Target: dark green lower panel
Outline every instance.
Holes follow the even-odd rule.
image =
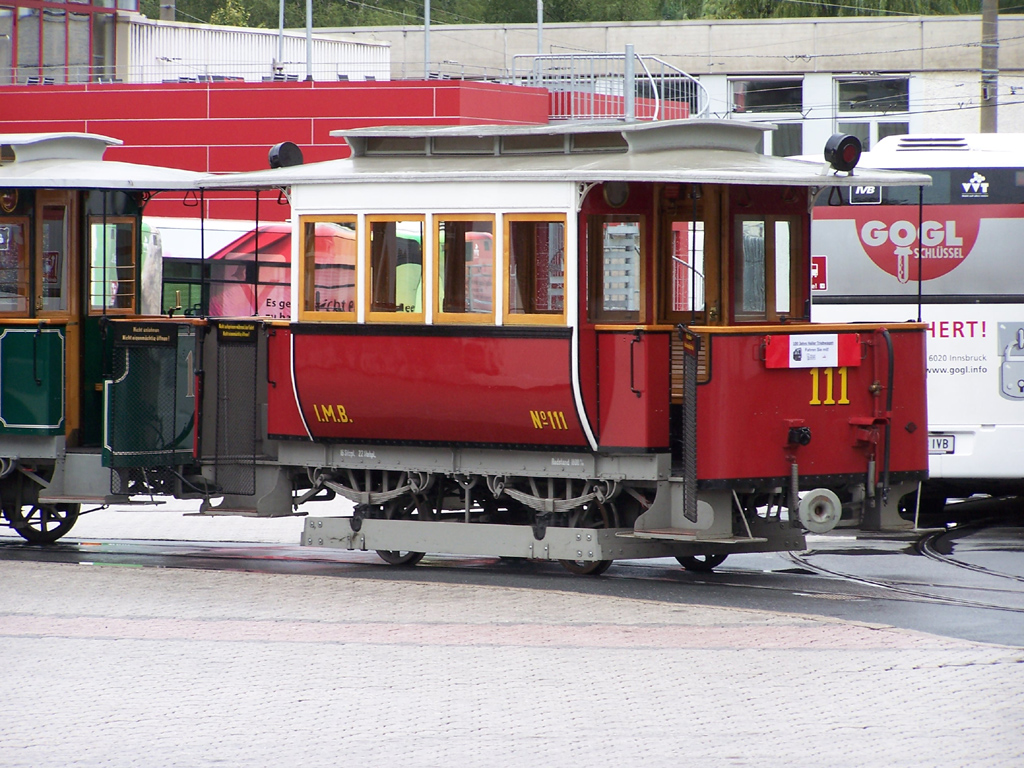
[[[63,328],[55,327],[32,328],[0,326],[0,434],[58,435],[64,433],[65,353],[65,337]]]

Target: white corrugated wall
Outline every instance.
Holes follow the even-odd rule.
[[[307,73],[307,47],[305,34],[284,33],[282,53],[278,62],[278,31],[159,22],[141,18],[130,23],[129,62],[126,75],[129,82],[161,82],[165,81],[239,79],[254,81],[275,79],[304,80]],[[390,79],[390,44],[319,38],[313,37],[310,58],[313,79],[320,81]]]

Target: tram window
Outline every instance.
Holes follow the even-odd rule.
[[[508,323],[557,323],[563,321],[565,310],[565,218],[560,216],[520,214],[505,216],[505,244],[508,275],[508,292],[505,318]]]
[[[467,321],[489,321],[493,319],[494,291],[493,280],[494,254],[493,243],[494,219],[448,216],[436,216],[435,243],[438,267],[438,285],[437,310],[441,319],[447,317]]]
[[[68,242],[68,231],[67,208],[62,205],[47,205],[42,208],[41,229],[41,259],[40,272],[37,279],[41,282],[37,309],[43,312],[67,312],[69,291],[67,248]]]
[[[734,316],[737,321],[777,321],[781,316],[792,315],[794,268],[800,261],[795,256],[798,252],[796,245],[796,228],[791,220],[777,217],[749,218],[737,218],[736,253],[734,264]]]
[[[671,222],[672,290],[670,308],[670,312],[703,312],[705,299],[704,232],[704,221],[693,222],[683,220]]]
[[[740,277],[738,284],[736,314],[740,316],[748,316],[765,317],[765,280],[766,270],[765,247],[765,221],[741,221],[740,243],[741,253],[737,266]]]
[[[791,262],[790,222],[785,220],[775,220],[774,225],[775,237],[774,241],[775,293],[775,310],[778,315],[789,315],[791,304],[791,286],[790,282]]]
[[[423,318],[423,234],[424,222],[421,217],[411,218],[378,216],[367,217],[369,266],[369,312],[379,320],[417,320]]]
[[[112,310],[133,311],[135,304],[136,282],[135,235],[135,222],[129,219],[90,217],[89,310],[95,313],[104,313]]]
[[[27,219],[2,217],[0,221],[0,313],[26,315],[28,311],[29,281],[29,257],[26,239],[29,224]]]
[[[317,313],[326,313],[318,319],[345,320],[354,320],[356,308],[356,280],[357,222],[354,216],[339,217],[301,217],[301,240],[300,244],[303,294],[301,315],[303,319],[317,319]],[[267,275],[268,280],[273,277],[280,279],[280,275]]]
[[[640,321],[642,306],[643,266],[642,236],[643,226],[641,216],[592,216],[589,221],[590,293],[591,318],[595,320],[634,322]]]

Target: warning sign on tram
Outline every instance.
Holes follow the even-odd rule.
[[[222,343],[251,343],[255,341],[256,337],[257,323],[253,322],[229,321],[222,321],[217,323],[218,340]]]
[[[801,368],[850,367],[860,366],[861,360],[859,334],[788,334],[765,336],[765,363],[767,368]]]
[[[112,341],[114,345],[120,347],[143,346],[176,346],[178,336],[178,325],[174,323],[141,321],[137,322],[111,322]]]

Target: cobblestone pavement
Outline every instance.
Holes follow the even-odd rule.
[[[3,712],[0,718],[0,765],[39,768],[75,766],[526,766],[556,765],[816,767],[1022,766],[1024,756],[1024,651],[830,619],[533,589],[378,579],[4,561],[0,563],[0,642]]]

